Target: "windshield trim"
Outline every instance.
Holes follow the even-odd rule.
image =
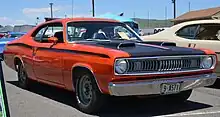
[[[87,42],[92,40],[88,40],[76,41],[69,41],[68,38],[68,32],[67,34],[68,30],[68,24],[71,23],[78,23],[82,22],[80,23],[87,22],[94,22],[92,21],[69,21],[65,23],[66,29],[65,28],[65,33],[66,39],[65,39],[67,43],[72,43],[83,42]],[[129,28],[127,29],[136,35],[134,36],[138,39],[132,40],[132,39],[128,41],[141,41],[142,42],[143,41],[139,35],[138,35],[136,31],[134,31],[131,27],[124,23],[120,22],[108,22],[111,23],[117,23],[126,27],[127,28]],[[109,23],[106,21],[93,21],[96,22],[104,22]],[[94,39],[94,40],[91,41],[98,41],[98,38],[97,40]],[[127,40],[125,39],[120,39],[125,41]],[[108,41],[108,39],[105,40]]]

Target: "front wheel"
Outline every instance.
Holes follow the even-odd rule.
[[[76,88],[76,97],[78,106],[81,111],[87,113],[95,113],[100,110],[100,108],[104,105],[106,98],[106,96],[100,92],[98,87],[96,83],[92,74],[88,72],[84,72],[80,74],[76,81],[75,90]]]

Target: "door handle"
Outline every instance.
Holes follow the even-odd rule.
[[[33,47],[32,52],[32,56],[35,56],[37,51],[37,48],[35,47]]]

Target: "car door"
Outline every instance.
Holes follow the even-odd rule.
[[[62,35],[63,28],[61,23],[52,23],[45,25],[41,30],[40,28],[39,32],[35,38],[34,48],[33,53],[33,63],[34,73],[37,78],[37,79],[47,81],[58,84],[63,84],[63,80],[62,69],[63,66],[62,61],[62,55],[56,51],[63,43],[63,33]],[[53,36],[57,36],[55,35],[59,34],[58,39],[59,37],[59,42],[55,45],[54,45],[48,41],[48,37],[49,38]]]
[[[210,49],[214,51],[215,51],[218,56],[218,61],[220,62],[220,28],[220,24],[210,23],[200,23],[202,24],[190,25],[186,26],[182,28],[177,32],[177,36],[183,39],[180,40],[184,40],[185,47],[198,48],[205,48]],[[220,65],[218,65],[217,70],[217,71],[220,76]]]

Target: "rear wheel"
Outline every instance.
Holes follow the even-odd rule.
[[[29,80],[27,76],[27,74],[23,65],[20,61],[18,64],[18,73],[17,71],[18,77],[18,83],[21,88],[26,89],[29,87]]]
[[[105,103],[106,97],[105,95],[100,92],[98,87],[96,83],[92,74],[88,72],[81,72],[76,80],[76,86],[75,84],[76,93],[76,97],[78,106],[81,111],[87,113],[94,113],[98,112]]]

